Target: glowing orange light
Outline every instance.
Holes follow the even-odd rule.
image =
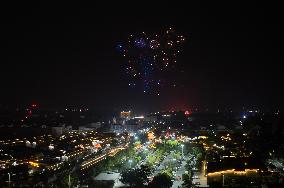
[[[30,161],[28,162],[31,166],[38,167],[39,167],[39,163],[34,162]]]
[[[148,134],[148,138],[149,140],[153,140],[154,138],[155,137],[153,132],[149,132]]]

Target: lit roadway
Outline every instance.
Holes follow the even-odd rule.
[[[187,161],[183,160],[181,166],[177,172],[176,177],[177,177],[173,183],[172,188],[175,188],[182,187],[182,181],[183,183],[182,176],[184,173],[185,175],[185,168],[186,162]]]
[[[117,154],[116,153],[127,148],[128,144],[124,145],[126,146],[120,146],[109,150],[105,153],[90,159],[83,162],[82,163],[80,166],[81,170],[84,170],[89,168],[90,167],[103,160],[107,157],[109,156],[113,156]]]
[[[198,178],[194,178],[192,182],[194,185],[195,183],[197,187],[210,187],[207,184],[206,167],[207,169],[206,164],[207,164],[206,161],[202,161],[202,165],[201,170],[200,172],[194,172],[193,176],[198,176]]]
[[[108,150],[104,153],[97,156],[84,161],[79,165],[78,166],[76,165],[72,170],[72,171],[81,170],[85,170],[91,167],[97,163],[103,160],[107,157],[116,155],[119,151],[126,149],[128,147],[128,143],[123,146],[119,146],[114,148],[112,148]],[[63,162],[61,162],[48,167],[50,168],[48,169],[52,169],[54,170],[59,169],[62,164],[63,166]],[[53,181],[57,179],[55,173],[54,176],[49,180]],[[72,153],[73,154],[76,156],[79,152],[80,153],[82,152],[80,150]],[[57,173],[59,174],[63,173],[61,172]],[[63,171],[63,172],[67,170],[67,169]]]

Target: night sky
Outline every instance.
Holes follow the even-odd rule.
[[[282,22],[278,5],[256,4],[213,4],[202,5],[184,4],[174,5],[170,4],[154,5],[141,2],[130,6],[116,4],[83,6],[75,5],[71,7],[61,6],[36,5],[23,7],[7,7],[1,22],[1,37],[0,102],[1,106],[22,106],[35,102],[46,108],[62,108],[66,106],[83,106],[100,110],[115,110],[130,109],[138,111],[145,111],[179,109],[187,109],[192,107],[216,109],[221,108],[259,107],[274,108],[280,108],[282,101],[280,76],[283,71],[279,65],[283,63]],[[160,96],[147,95],[128,87],[128,81],[122,69],[123,60],[115,50],[115,45],[132,33],[144,31],[150,33],[156,33],[168,27],[172,27],[188,39],[178,59],[178,67],[184,71],[183,75],[177,73],[179,87],[162,91]]]

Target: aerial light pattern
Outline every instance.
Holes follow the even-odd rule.
[[[185,41],[185,37],[176,33],[172,28],[170,28],[160,34],[147,34],[144,32],[136,35],[132,35],[128,36],[127,40],[123,42],[116,45],[116,49],[125,59],[125,64],[123,68],[125,72],[129,77],[129,81],[128,85],[132,88],[142,88],[143,93],[150,93],[160,95],[161,88],[166,87],[176,87],[176,84],[174,80],[174,75],[176,68],[177,60],[177,56],[180,52],[183,45]]]

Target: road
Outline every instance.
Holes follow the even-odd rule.
[[[207,185],[206,167],[206,163],[207,165],[206,161],[202,161],[202,166],[201,171],[195,172],[194,171],[193,177],[196,176],[198,176],[198,178],[194,178],[192,181],[192,183],[196,185],[198,187],[209,187],[209,185]]]
[[[154,174],[155,175],[159,174],[161,171],[162,170],[165,168],[165,164],[168,160],[169,162],[169,155],[167,155],[164,159],[159,165],[155,171]]]
[[[173,183],[172,188],[175,188],[182,187],[183,179],[182,181],[182,176],[185,172],[186,159],[185,161],[185,158],[182,162],[182,163],[178,171],[177,172],[176,177],[177,177]]]
[[[83,162],[82,163],[80,166],[81,169],[84,170],[90,167],[91,167],[97,163],[103,160],[108,156],[113,156],[120,151],[126,149],[127,145],[127,143],[125,146],[121,146],[114,148],[110,149],[104,153],[100,155],[90,159]]]

